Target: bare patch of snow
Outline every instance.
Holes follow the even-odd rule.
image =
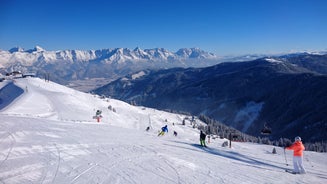
[[[270,58],[266,58],[265,60],[272,63],[282,63],[284,62],[276,59]]]
[[[263,102],[259,103],[256,103],[252,101],[250,102],[248,102],[245,107],[238,112],[235,118],[235,121],[238,122],[244,122],[243,128],[242,131],[247,131],[247,130],[257,118],[260,114],[260,112],[264,104]]]
[[[145,75],[145,72],[143,71],[141,71],[137,73],[132,75],[132,79],[134,80],[141,77]]]

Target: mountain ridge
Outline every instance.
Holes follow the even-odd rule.
[[[44,57],[45,61],[60,60],[83,61],[96,60],[96,59],[100,60],[108,59],[105,61],[120,62],[130,60],[173,60],[194,59],[217,59],[217,56],[215,54],[204,51],[198,48],[181,48],[176,52],[172,52],[164,48],[142,49],[138,47],[132,50],[128,48],[114,48],[91,50],[69,50],[48,51],[39,46],[35,46],[35,48],[26,50],[20,47],[15,47],[6,51],[0,50],[1,55],[9,55],[10,59],[8,60],[13,60],[20,61],[25,59],[20,57],[15,57],[15,54],[32,54],[40,56],[52,56],[50,57]],[[2,62],[5,60],[0,58]]]
[[[15,71],[20,71],[24,73],[35,70],[38,77],[42,77],[45,75],[50,75],[52,80],[64,85],[68,85],[82,91],[88,91],[99,85],[108,83],[108,82],[123,76],[145,69],[171,68],[176,67],[200,67],[209,66],[218,63],[218,57],[214,54],[204,51],[198,48],[188,48],[180,49],[176,52],[171,52],[163,48],[145,49],[143,50],[138,47],[133,50],[126,48],[100,49],[96,50],[70,50],[48,51],[37,45],[34,49],[25,50],[19,47],[12,48],[8,51],[4,51],[0,50],[0,73],[6,74]]]
[[[203,114],[220,121],[225,124],[246,132],[252,135],[260,135],[260,131],[266,121],[271,126],[274,132],[272,135],[273,138],[285,137],[290,135],[301,134],[308,140],[316,141],[327,139],[322,130],[326,129],[327,121],[325,116],[327,107],[327,96],[322,94],[327,94],[327,75],[318,72],[318,70],[311,70],[316,63],[314,58],[305,60],[311,62],[311,65],[303,66],[298,65],[293,62],[284,60],[278,56],[274,58],[264,58],[252,61],[244,62],[240,62],[222,63],[214,66],[203,68],[178,68],[154,71],[144,71],[145,75],[134,79],[129,76],[113,82],[94,91],[95,93],[109,96],[129,102],[160,109],[169,109],[177,111],[186,112],[197,115]],[[327,55],[322,55],[319,59],[327,63]],[[326,72],[326,68],[319,67],[319,69]],[[309,57],[307,54],[301,57]],[[293,129],[297,131],[290,131]]]

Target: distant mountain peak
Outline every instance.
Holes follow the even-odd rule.
[[[42,52],[47,51],[41,47],[37,45],[32,49],[30,49],[25,52],[31,53],[36,52]]]
[[[203,59],[210,59],[217,58],[217,56],[216,55],[205,51],[200,49],[201,48],[180,48],[175,54],[181,57],[186,58]]]
[[[36,45],[34,49],[37,51],[44,51],[46,50],[41,47],[37,45],[37,47]]]
[[[284,62],[275,58],[265,58],[265,60],[271,63],[282,63]]]
[[[47,51],[40,46],[36,45],[33,49],[29,49],[25,51],[22,47],[16,46],[18,47],[14,47],[8,50],[10,53],[21,52],[25,52],[29,53],[36,52],[42,52]]]
[[[143,50],[139,47],[137,47],[132,51],[136,52],[134,51],[139,51]]]
[[[23,48],[19,47],[14,47],[8,50],[10,53],[18,52],[22,52],[25,50]]]

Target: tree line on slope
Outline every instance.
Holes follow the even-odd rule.
[[[199,119],[205,123],[206,123],[206,126],[201,126],[197,127],[201,130],[205,131],[206,134],[210,134],[219,136],[220,138],[224,138],[228,139],[231,137],[233,142],[234,141],[245,142],[250,142],[262,144],[271,145],[282,147],[290,146],[292,143],[291,139],[286,138],[282,138],[282,137],[277,140],[272,140],[267,136],[260,137],[256,137],[249,135],[246,134],[232,127],[230,127],[216,120],[210,118],[204,115],[199,115]],[[319,142],[304,142],[305,147],[307,151],[323,152],[327,152],[327,143],[326,141],[323,141]]]

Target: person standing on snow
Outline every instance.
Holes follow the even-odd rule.
[[[287,147],[284,148],[288,150],[293,150],[293,159],[294,173],[297,174],[305,174],[306,172],[303,165],[303,152],[305,149],[304,145],[302,144],[301,139],[298,135],[296,138],[295,136],[295,141],[291,146]]]
[[[205,140],[206,136],[207,135],[203,133],[201,129],[200,134],[200,142],[201,146],[206,147]]]
[[[161,132],[157,135],[160,136],[162,135],[162,137],[165,133],[166,131],[168,134],[168,128],[166,124],[165,126],[161,128]]]

